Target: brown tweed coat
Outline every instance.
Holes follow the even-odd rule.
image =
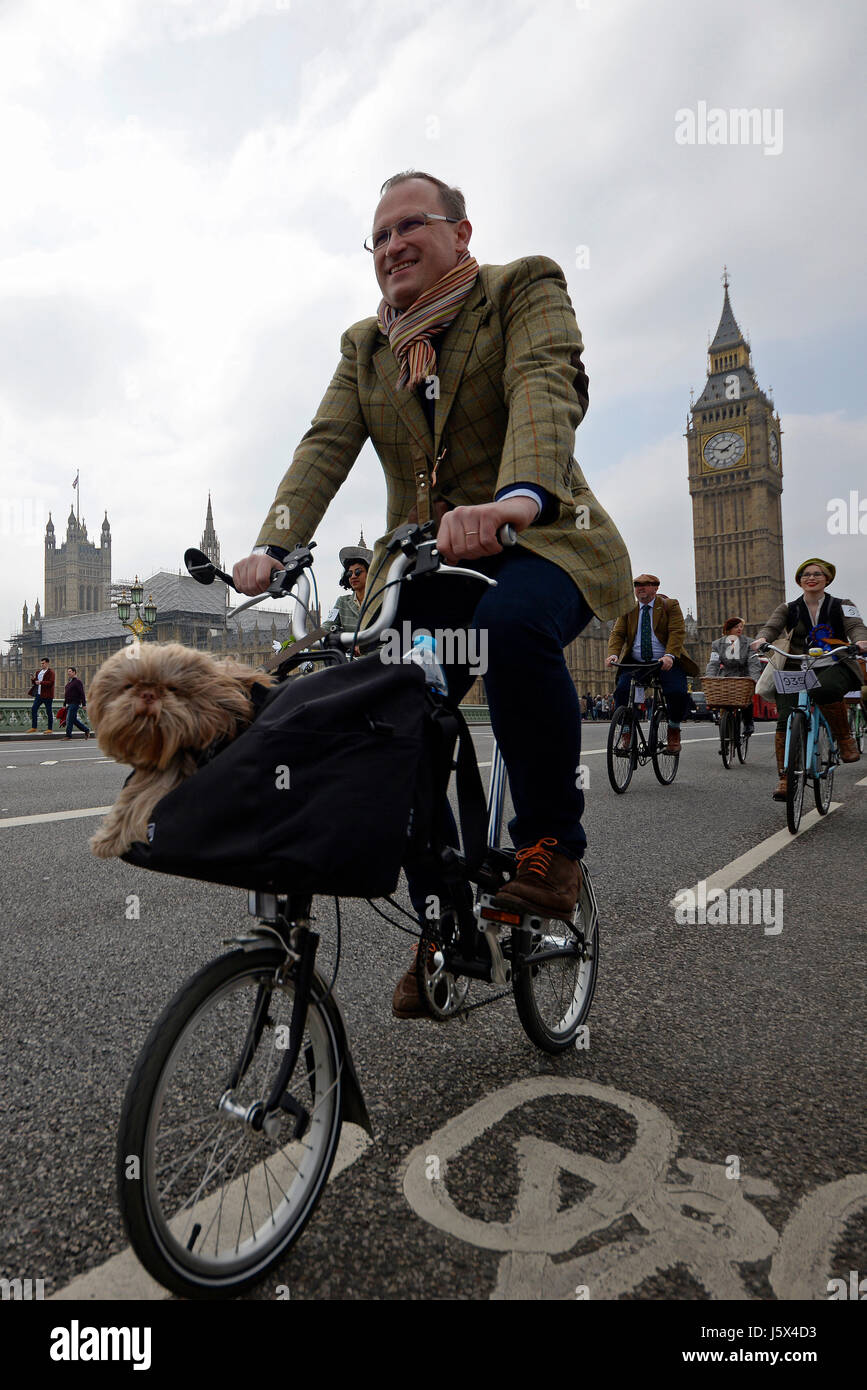
[[[437,368],[439,386],[433,438],[416,393],[397,389],[398,363],[374,316],[353,325],[342,335],[342,358],[308,432],[302,438],[255,544],[289,547],[309,540],[369,436],[380,459],[387,482],[387,532],[376,543],[371,574],[380,562],[387,534],[416,514],[418,471],[430,476],[444,449],[428,496],[436,514],[441,506],[476,505],[492,501],[497,491],[512,483],[535,482],[559,500],[559,516],[552,523],[523,530],[518,543],[563,568],[580,588],[593,612],[601,618],[619,616],[633,599],[631,566],[624,542],[607,513],[596,500],[573,456],[574,433],[586,409],[586,379],[581,362],[583,344],[560,267],[545,257],[530,257],[502,266],[484,266],[463,307],[440,341]]]
[[[652,627],[659,641],[664,645],[666,653],[678,659],[684,671],[690,675],[698,675],[699,668],[684,650],[685,620],[678,601],[665,595],[657,594],[652,611]],[[617,656],[620,663],[632,661],[631,651],[637,634],[641,604],[635,603],[629,612],[620,616],[615,624],[609,637],[608,654]]]

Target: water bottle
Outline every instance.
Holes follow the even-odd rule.
[[[428,632],[420,632],[414,636],[411,650],[403,658],[403,662],[413,662],[424,669],[428,688],[436,690],[443,695],[447,695],[448,691],[447,681],[439,661],[435,640]]]

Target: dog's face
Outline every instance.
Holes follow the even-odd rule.
[[[94,677],[89,694],[89,708],[101,748],[112,757],[138,768],[165,769],[182,749],[201,750],[218,737],[235,732],[238,719],[249,721],[252,711],[248,688],[257,681],[270,685],[269,678],[235,662],[215,660],[211,655],[176,644],[141,643],[120,651],[107,660]]]

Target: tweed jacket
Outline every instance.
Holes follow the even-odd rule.
[[[704,674],[708,677],[759,679],[761,672],[761,663],[757,655],[750,650],[750,641],[742,634],[737,640],[738,644],[736,658],[732,663],[726,655],[729,638],[724,636],[714,641],[711,646],[711,654]]]
[[[346,630],[352,632],[357,628],[360,611],[360,606],[355,599],[354,592],[341,594],[336,600],[332,608],[326,616],[326,621],[334,624],[335,630]]]
[[[377,541],[369,573],[377,571],[389,533],[416,514],[418,471],[432,479],[428,495],[434,515],[445,507],[490,503],[501,488],[521,482],[538,484],[556,499],[560,512],[552,522],[524,529],[517,544],[564,568],[579,587],[593,612],[601,618],[617,616],[631,596],[631,569],[626,547],[614,524],[594,496],[573,456],[574,434],[586,408],[586,379],[581,362],[583,344],[561,269],[550,259],[533,256],[502,266],[484,266],[456,318],[440,340],[437,362],[438,389],[433,436],[417,393],[398,388],[398,363],[374,316],[354,324],[342,335],[340,363],[309,429],[300,442],[255,544],[289,547],[309,541],[368,436],[381,461],[387,484],[386,533]]]
[[[856,605],[849,599],[842,599],[843,613],[843,626],[847,642],[867,641],[867,628]],[[789,605],[785,601],[776,608],[757,635],[766,641],[774,644],[787,626]],[[798,605],[803,611],[801,621],[792,629],[790,650],[794,653],[803,653],[806,649],[805,637],[811,623],[806,605],[802,602]],[[843,663],[852,673],[854,688],[861,684],[862,676],[856,658],[847,658]],[[826,591],[819,612],[819,622],[828,621],[830,594]],[[794,669],[800,664],[795,661],[786,661],[787,668]]]
[[[652,611],[652,627],[659,641],[664,645],[666,653],[676,658],[687,675],[697,675],[699,668],[684,650],[685,623],[682,611],[677,600],[658,593]],[[636,603],[632,609],[618,618],[611,632],[608,645],[608,654],[617,656],[619,662],[631,660],[631,653],[637,632],[641,605]]]

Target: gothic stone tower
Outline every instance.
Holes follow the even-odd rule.
[[[215,531],[210,492],[208,498],[205,528],[201,540],[200,548],[218,569],[222,567],[219,542]]]
[[[750,347],[737,324],[728,299],[728,276],[724,275],[724,305],[718,329],[709,349],[707,382],[698,400],[691,407],[687,430],[689,490],[692,497],[698,628],[697,649],[700,661],[720,634],[726,617],[738,615],[745,619],[747,635],[751,636],[785,595],[781,512],[782,468],[780,420],[772,400],[759,388],[751,362]]]
[[[54,525],[50,515],[45,534],[45,618],[66,616],[71,614],[107,610],[110,606],[111,560],[111,536],[107,513],[102,524],[99,548],[88,539],[85,522],[79,522],[71,508],[67,524],[66,540],[57,549]]]

